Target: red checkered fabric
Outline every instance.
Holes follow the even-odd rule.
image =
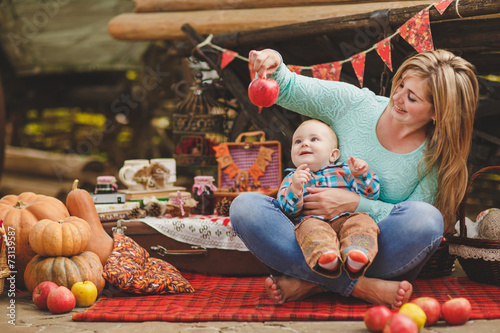
[[[317,320],[340,321],[361,321],[366,310],[372,306],[362,301],[333,294],[318,295],[303,301],[291,302],[280,305],[271,302],[265,290],[263,278],[252,278],[209,276],[200,274],[182,273],[195,289],[196,293],[123,297],[102,297],[91,307],[80,313],[73,313],[73,321],[111,321],[115,322],[144,321],[196,322],[211,321],[304,321]],[[500,287],[496,286],[476,283],[466,278],[444,278],[440,279],[417,280],[413,283],[414,289],[411,299],[423,296],[435,297],[442,303],[452,297],[466,297],[472,304],[472,319],[500,319]]]

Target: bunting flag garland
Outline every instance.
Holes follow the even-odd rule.
[[[232,51],[228,50],[224,50],[226,51],[222,52],[221,69],[225,68],[231,61],[233,61],[238,54],[239,53]]]
[[[392,66],[391,53],[391,49],[390,38],[385,38],[379,42],[375,45],[375,49],[377,53],[383,61],[387,67],[391,70],[392,73],[393,69]]]
[[[339,62],[334,62],[330,63],[327,63],[311,66],[312,72],[313,77],[326,80],[332,80],[337,81],[339,80],[342,67],[342,64]]]
[[[398,29],[400,35],[413,47],[420,53],[424,51],[430,50],[434,50],[432,37],[430,28],[429,13],[429,8],[425,8],[412,18],[410,19]]]
[[[434,5],[434,6],[439,12],[442,15],[444,12],[446,10],[453,0],[442,0],[435,4]]]
[[[416,51],[421,52],[429,50],[434,50],[434,46],[430,26],[429,10],[433,5],[442,16],[453,0],[441,0],[425,8],[403,24],[395,33],[378,42],[370,48],[344,60],[308,66],[287,65],[290,71],[301,74],[303,70],[308,69],[312,71],[312,76],[321,79],[339,81],[343,63],[351,62],[361,87],[363,86],[363,79],[365,67],[365,59],[368,52],[375,50],[387,67],[393,72],[391,56],[391,39],[398,35],[405,39]],[[256,74],[248,58],[243,57],[236,52],[225,49],[215,45],[211,42],[213,35],[209,35],[206,40],[197,45],[197,49],[208,45],[222,53],[221,66],[221,70],[236,58],[249,62],[249,69],[251,81],[255,79]],[[260,113],[262,108],[258,108]]]
[[[292,72],[295,72],[297,74],[301,74],[302,70],[302,67],[300,66],[291,65],[287,65],[288,69]]]
[[[361,87],[363,87],[363,80],[365,64],[366,54],[362,52],[358,54],[351,57],[352,58],[351,62]]]

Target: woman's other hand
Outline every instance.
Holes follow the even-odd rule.
[[[250,51],[249,56],[249,61],[252,65],[254,70],[258,73],[259,77],[264,78],[273,73],[278,67],[281,63],[281,57],[276,51],[269,49],[259,51],[255,50]]]
[[[304,215],[314,215],[321,216],[328,220],[333,218],[345,212],[354,212],[358,206],[360,201],[360,196],[357,194],[348,190],[331,188],[323,188],[307,187],[308,195],[304,197],[304,207],[302,213]]]

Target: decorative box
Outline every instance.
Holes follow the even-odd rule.
[[[264,131],[257,131],[255,132],[245,132],[240,134],[234,142],[230,143],[224,143],[214,147],[218,164],[218,191],[215,192],[217,202],[223,199],[232,200],[238,195],[243,192],[260,192],[272,196],[277,194],[282,178],[281,145],[280,141],[266,141]],[[260,136],[260,140],[253,142],[242,141],[244,137],[251,137]]]

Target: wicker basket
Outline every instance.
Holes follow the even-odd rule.
[[[3,228],[4,227],[0,225],[0,294],[2,294],[5,288],[5,282],[6,278],[10,275],[10,271],[8,266],[7,257],[7,246],[5,236],[5,232]]]
[[[500,166],[492,166],[481,169],[472,175],[468,183],[465,196],[459,207],[460,229],[459,235],[447,235],[446,237],[450,245],[450,253],[457,255],[459,261],[462,267],[469,278],[476,282],[491,284],[496,285],[500,285],[500,240],[491,240],[479,238],[471,238],[467,237],[467,230],[465,222],[465,210],[468,193],[477,177],[488,173],[500,171]]]
[[[426,263],[419,274],[417,278],[435,278],[449,276],[453,271],[455,267],[456,256],[450,254],[449,249],[449,244],[445,238],[443,237],[440,245],[436,251]]]

